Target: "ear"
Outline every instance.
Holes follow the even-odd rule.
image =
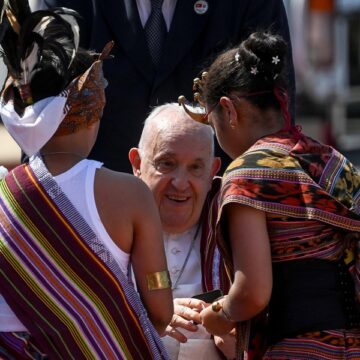
[[[219,102],[220,104],[223,108],[223,110],[228,117],[227,118],[228,123],[231,128],[234,128],[236,123],[237,123],[238,116],[236,108],[234,105],[233,101],[228,97],[226,96],[224,96],[220,98]]]
[[[141,163],[141,159],[138,148],[131,148],[128,155],[133,170],[133,174],[138,177],[141,177],[141,172],[140,167]]]
[[[217,174],[220,169],[221,165],[221,158],[219,157],[215,157],[213,161],[211,173],[212,177],[213,177]]]

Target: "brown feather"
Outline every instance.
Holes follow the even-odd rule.
[[[20,33],[21,27],[15,16],[9,8],[7,8],[5,9],[6,15],[13,30],[18,34]]]

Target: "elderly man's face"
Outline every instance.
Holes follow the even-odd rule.
[[[141,160],[140,171],[140,177],[149,187],[152,191],[159,209],[164,231],[172,233],[181,233],[195,225],[199,220],[204,202],[211,185],[212,178],[216,173],[220,165],[220,160],[212,156],[211,138],[198,130],[184,129],[167,129],[166,131],[160,132],[153,139],[151,148],[146,152]]]

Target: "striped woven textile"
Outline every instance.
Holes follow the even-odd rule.
[[[40,349],[35,345],[34,340],[29,333],[25,332],[0,332],[0,359],[13,360],[44,360],[48,359],[48,356],[40,351]]]
[[[138,295],[109,252],[69,201],[39,158],[35,158],[29,165],[22,165],[13,170],[0,183],[0,292],[20,320],[25,325],[43,353],[47,354],[51,359],[167,359],[166,352],[141,303]]]
[[[219,199],[220,207],[217,223],[219,223],[224,206],[233,202],[253,207],[266,212],[272,253],[272,258],[274,262],[310,258],[337,260],[343,255],[345,242],[350,246],[349,250],[357,250],[350,247],[356,245],[360,231],[360,175],[348,160],[333,148],[321,144],[303,135],[296,141],[281,133],[260,140],[245,153],[230,164],[224,175]],[[220,244],[231,269],[231,258],[227,244],[223,240]],[[360,263],[352,271],[358,282],[360,282]],[[356,259],[349,255],[349,261]]]
[[[203,291],[210,291],[216,289],[221,289],[225,295],[227,294],[230,287],[230,278],[226,271],[222,257],[216,244],[215,233],[217,213],[217,207],[218,199],[221,183],[221,178],[216,176],[213,180],[211,189],[204,205],[201,218],[202,224],[202,229],[200,250],[202,271],[202,283]]]
[[[360,329],[352,329],[351,331],[343,330],[335,330],[312,332],[301,335],[294,338],[285,339],[273,346],[269,347],[262,359],[265,360],[344,360],[355,360],[360,359]]]
[[[262,138],[242,155],[231,163],[224,175],[219,199],[220,207],[217,222],[217,232],[219,245],[231,274],[233,270],[230,247],[221,232],[220,221],[225,204],[234,203],[253,207],[266,212],[273,263],[303,259],[321,259],[337,261],[344,257],[346,264],[353,277],[357,296],[360,301],[360,259],[359,255],[360,243],[360,175],[350,162],[341,154],[333,148],[324,145],[302,134],[298,139],[291,138],[288,133],[281,132]],[[359,358],[359,331],[352,334],[347,332],[347,337],[357,345],[351,351],[349,357],[344,357],[343,347],[339,345],[344,339],[341,333],[333,345],[332,357],[312,357],[296,357],[296,350],[287,353],[287,345],[282,346],[279,354],[275,352],[276,344],[273,348],[274,355],[267,353],[268,359],[352,359]],[[320,339],[313,342],[310,335],[305,342],[301,339],[292,339],[290,347],[302,347],[301,353],[312,346],[321,354],[325,354],[328,344]],[[248,329],[246,335],[253,339],[255,334]]]

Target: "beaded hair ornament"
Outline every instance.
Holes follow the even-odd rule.
[[[208,117],[218,104],[218,102],[211,107],[206,111],[205,103],[201,95],[203,86],[205,81],[208,74],[207,72],[203,72],[200,78],[195,78],[193,81],[194,102],[198,104],[198,105],[192,108],[195,110],[191,110],[189,106],[186,105],[187,101],[185,96],[181,95],[178,99],[179,105],[183,106],[185,111],[192,119],[205,125],[209,125]],[[259,91],[247,93],[242,95],[237,95],[236,98],[247,97],[265,94],[266,93],[271,93],[271,90],[262,90],[264,91]]]
[[[301,127],[297,126],[293,126],[291,123],[291,116],[288,109],[289,99],[288,92],[283,88],[275,84],[272,91],[262,91],[255,94],[258,95],[264,93],[273,93],[279,103],[281,112],[283,116],[285,122],[284,131],[291,131],[298,136],[301,131]],[[274,82],[280,75],[278,66],[282,63],[279,55],[275,55],[266,61],[260,62],[256,64],[251,65],[249,69],[250,74],[254,77],[263,75],[265,79],[271,79],[271,77]],[[240,63],[241,59],[240,53],[236,52],[234,56],[235,62]],[[267,65],[267,72],[263,68]],[[266,72],[271,73],[270,77]]]

